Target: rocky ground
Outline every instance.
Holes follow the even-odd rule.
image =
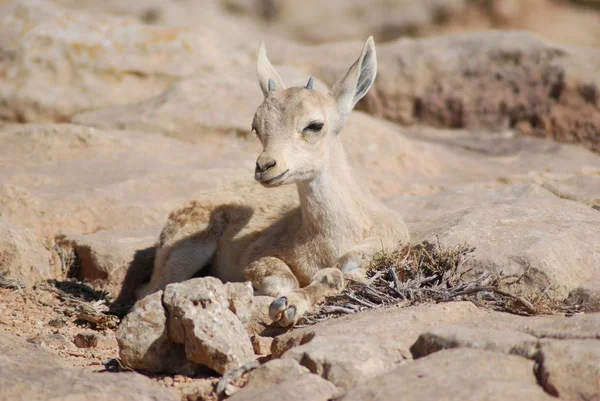
[[[471,400],[539,399],[600,400],[600,4],[596,1],[525,0],[483,1],[327,1],[199,0],[72,1],[0,0],[0,400],[194,400],[228,398],[235,400],[424,399]],[[471,298],[457,296],[450,302],[414,302],[357,311],[284,332],[272,328],[264,313],[270,299],[253,297],[245,285],[227,285],[200,278],[146,298],[125,318],[135,288],[149,277],[154,244],[169,212],[189,201],[268,200],[269,193],[253,184],[252,175],[259,145],[249,132],[252,115],[263,98],[253,71],[258,40],[266,40],[269,56],[289,85],[303,85],[311,74],[318,78],[315,87],[326,90],[357,56],[365,37],[375,35],[379,65],[377,82],[352,115],[342,135],[351,164],[364,185],[407,219],[414,243],[428,241],[448,249],[464,243],[476,249],[461,267],[472,275],[504,275],[518,279],[518,296],[531,304],[547,298],[553,307],[515,314],[498,311],[484,291]],[[293,187],[267,190],[294,193]]]

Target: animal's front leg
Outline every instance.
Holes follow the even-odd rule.
[[[311,310],[312,306],[317,302],[327,296],[334,295],[340,293],[344,287],[344,280],[342,272],[336,268],[325,268],[316,273],[308,286],[282,295],[278,297],[271,303],[269,312],[271,319],[283,327],[287,327],[295,325],[298,321],[306,312]]]
[[[270,317],[284,327],[292,326],[319,301],[328,296],[339,294],[345,286],[345,278],[357,281],[365,281],[371,255],[376,251],[382,248],[381,238],[371,237],[347,250],[337,261],[335,267],[322,269],[316,274],[308,286],[280,296],[271,303],[270,310]]]

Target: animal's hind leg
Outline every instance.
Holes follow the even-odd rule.
[[[299,282],[292,272],[288,265],[279,258],[269,256],[263,257],[245,267],[244,272],[245,278],[251,282],[255,290],[258,295],[265,295],[274,297],[295,290],[299,288]]]
[[[140,299],[150,294],[163,289],[169,284],[184,281],[191,278],[198,272],[209,264],[217,250],[217,238],[211,239],[200,239],[189,238],[169,246],[165,246],[157,250],[152,277],[149,283],[139,288],[136,292],[137,299]]]

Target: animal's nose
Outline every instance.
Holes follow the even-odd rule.
[[[256,173],[263,173],[270,169],[272,167],[276,165],[276,161],[272,159],[261,160],[261,158],[259,158],[256,163],[256,165],[255,169]]]

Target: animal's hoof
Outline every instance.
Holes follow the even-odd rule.
[[[309,307],[308,300],[305,294],[300,291],[296,291],[276,298],[271,304],[269,309],[269,313],[272,320],[282,327],[290,327],[296,324],[298,320],[302,317]]]
[[[288,301],[287,297],[283,296],[276,298],[271,304],[269,309],[269,313],[270,317],[273,321],[279,321],[281,318],[281,314],[285,311],[287,307]]]

